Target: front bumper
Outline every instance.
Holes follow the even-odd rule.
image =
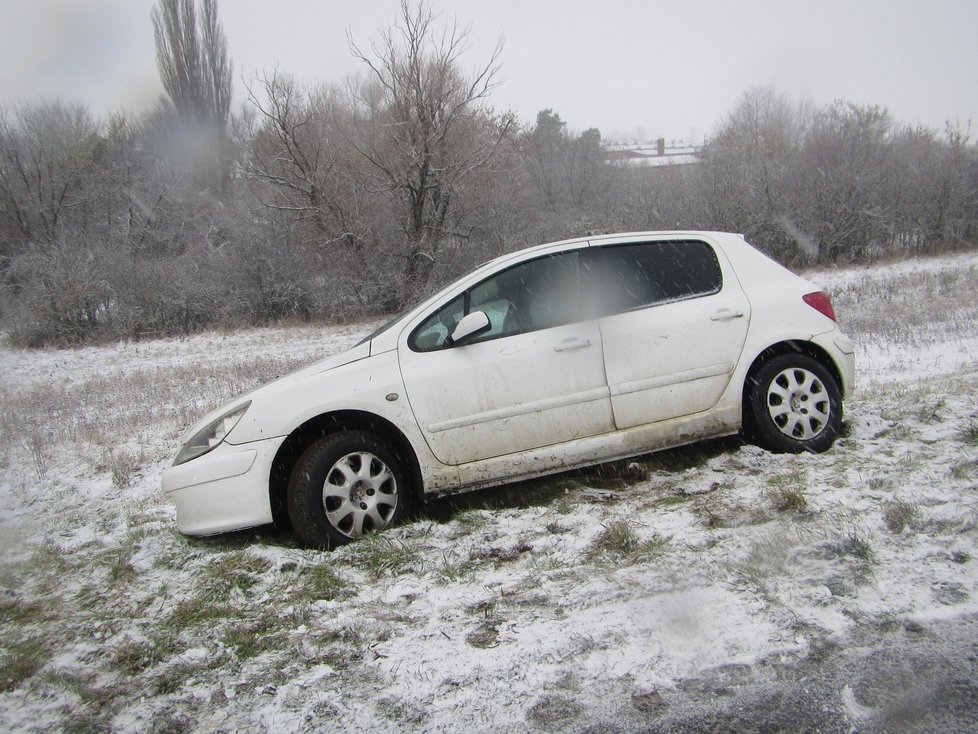
[[[223,443],[208,453],[178,466],[169,467],[163,474],[162,489],[176,504],[178,530],[186,535],[207,535],[246,528],[273,522],[269,493],[269,479],[272,462],[285,437],[278,437],[239,445]]]

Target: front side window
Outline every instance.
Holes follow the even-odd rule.
[[[464,304],[465,294],[455,298],[430,316],[415,329],[410,338],[410,346],[417,351],[427,351],[439,348],[445,343],[457,324],[465,314]]]
[[[422,322],[409,336],[409,346],[416,351],[432,351],[449,346],[448,338],[462,317],[476,311],[483,311],[488,316],[490,324],[489,330],[466,342],[470,343],[535,331],[568,323],[578,318],[580,306],[580,260],[577,250],[546,256],[520,264],[491,276],[443,306]]]
[[[595,294],[601,312],[607,315],[717,293],[722,287],[722,276],[718,260],[711,246],[701,241],[670,241],[664,242],[601,247],[595,254],[598,287]]]

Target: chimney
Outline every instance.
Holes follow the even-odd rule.
[[[657,156],[665,156],[665,139],[661,137],[656,140],[657,148]]]

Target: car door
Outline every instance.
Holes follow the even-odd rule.
[[[715,406],[728,384],[745,343],[750,316],[750,305],[725,261],[708,242],[701,240],[670,240],[666,241],[612,245],[592,249],[602,293],[607,294],[601,308],[605,314],[600,323],[607,376],[616,427],[622,429],[700,412]]]
[[[531,259],[496,273],[447,301],[404,331],[399,344],[399,362],[410,406],[434,455],[445,464],[455,465],[566,442],[615,429],[604,368],[600,330],[596,320],[580,321],[580,255],[576,250]],[[454,345],[448,337],[462,317],[481,310],[489,317],[489,330],[473,338]]]

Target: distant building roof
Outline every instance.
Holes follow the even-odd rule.
[[[661,138],[655,141],[624,143],[613,142],[604,144],[605,153],[607,162],[623,162],[626,166],[645,167],[653,167],[673,165],[689,165],[699,162],[699,147],[683,142],[673,142],[666,146],[665,139]]]

